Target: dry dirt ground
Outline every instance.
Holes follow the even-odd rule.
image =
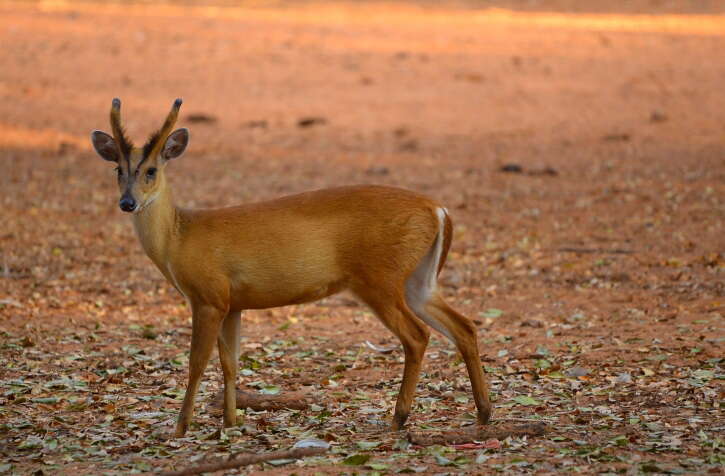
[[[288,448],[303,438],[324,439],[333,445],[325,456],[248,467],[242,472],[287,474],[484,473],[720,473],[723,469],[723,369],[725,150],[725,23],[720,2],[629,1],[621,10],[601,8],[605,1],[463,2],[444,8],[438,3],[253,3],[240,7],[42,2],[0,4],[0,474],[118,474],[184,467],[214,456]],[[378,183],[402,186],[432,195],[449,207],[456,225],[453,248],[443,276],[449,301],[477,322],[482,361],[492,384],[495,412],[492,424],[543,420],[549,427],[544,437],[491,440],[464,446],[411,447],[403,434],[385,432],[402,372],[402,352],[379,353],[363,343],[397,344],[374,316],[345,295],[315,304],[245,313],[240,388],[266,393],[303,391],[314,404],[305,411],[240,412],[240,427],[218,434],[221,418],[208,404],[220,388],[220,370],[215,356],[199,395],[194,424],[187,438],[167,441],[184,392],[190,335],[189,309],[143,254],[127,217],[119,209],[113,167],[91,153],[87,135],[93,129],[107,129],[111,97],[122,97],[127,128],[137,143],[158,126],[175,96],[185,98],[180,124],[191,128],[191,149],[168,169],[178,204],[194,207],[222,206],[339,184]],[[430,432],[472,425],[473,404],[465,369],[451,344],[435,336],[428,350],[409,428]]]

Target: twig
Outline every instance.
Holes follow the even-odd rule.
[[[523,418],[509,417],[505,417],[507,418],[496,419],[499,421],[503,420],[508,421],[514,421],[529,422],[542,423],[542,420],[531,418]],[[552,420],[556,420],[556,418],[551,418],[551,417],[548,419]],[[564,412],[567,413],[571,413],[569,412]]]
[[[292,459],[297,459],[309,456],[320,455],[328,450],[324,448],[295,448],[297,449],[275,451],[261,454],[238,454],[233,456],[228,459],[222,459],[191,467],[176,471],[164,472],[160,476],[185,476],[231,469],[237,468],[244,466],[273,460]]]
[[[494,426],[476,426],[459,430],[449,431],[434,435],[428,435],[420,433],[407,433],[408,440],[413,444],[422,446],[459,444],[466,443],[476,440],[477,441],[492,439],[502,440],[510,436],[518,437],[525,436],[542,436],[547,430],[546,425],[540,422],[516,425],[506,424]]]
[[[634,254],[634,251],[625,249],[616,248],[612,249],[596,248],[587,248],[567,247],[555,249],[556,251],[561,252],[586,253],[617,254]]]
[[[619,346],[612,346],[610,347],[603,347],[586,349],[581,351],[578,355],[581,356],[585,356],[589,353],[596,352],[630,352],[634,353],[638,352],[636,348],[630,348]]]
[[[309,404],[306,400],[304,395],[300,393],[296,393],[275,395],[265,395],[237,390],[236,399],[236,408],[243,409],[250,408],[256,411],[261,411],[265,410],[272,411],[289,409],[296,410],[303,410],[308,408]],[[212,402],[212,407],[217,408],[223,408],[223,395],[219,394]]]

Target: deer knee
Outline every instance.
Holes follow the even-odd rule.
[[[456,320],[456,324],[453,330],[455,343],[464,357],[469,355],[472,356],[477,353],[477,330],[473,322],[461,316],[461,318]]]
[[[430,331],[422,324],[414,320],[408,319],[400,331],[399,336],[405,351],[414,355],[421,355],[426,350],[430,335]]]
[[[461,332],[464,337],[475,342],[477,338],[477,329],[474,323],[470,320],[466,318],[461,318],[458,323]]]

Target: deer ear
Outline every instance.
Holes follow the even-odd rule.
[[[99,156],[108,161],[117,162],[119,161],[119,157],[118,148],[114,139],[108,134],[98,130],[96,130],[91,133],[91,141],[95,150]]]
[[[185,128],[180,128],[170,134],[167,139],[162,150],[161,155],[166,161],[181,156],[187,147],[189,140],[189,131]]]

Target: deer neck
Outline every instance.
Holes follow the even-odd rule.
[[[152,196],[142,209],[133,215],[133,223],[138,237],[146,253],[162,272],[167,272],[168,253],[176,236],[178,219],[178,211],[173,203],[171,191],[164,181],[160,184],[156,194]]]

